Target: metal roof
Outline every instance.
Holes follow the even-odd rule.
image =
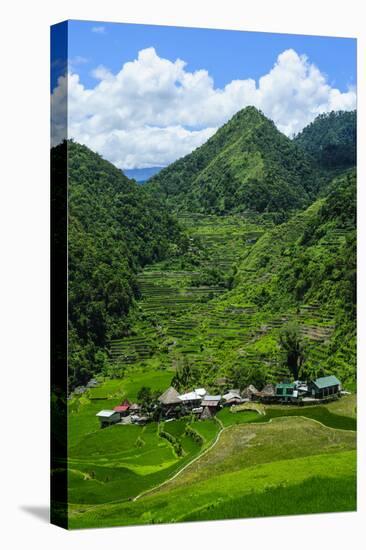
[[[128,410],[129,409],[129,405],[119,405],[115,407],[114,406],[114,411],[119,412],[124,412]]]
[[[112,410],[100,410],[95,416],[108,418],[116,414],[116,411]]]
[[[295,384],[293,383],[279,383],[277,384],[276,385],[276,390],[277,388],[281,388],[285,389],[289,388],[293,389],[295,386]]]
[[[337,385],[341,385],[340,381],[333,375],[322,377],[315,379],[314,384],[320,389],[322,389],[328,387]]]
[[[200,400],[202,399],[202,395],[198,394],[196,391],[192,391],[190,392],[185,394],[179,395],[179,399],[182,401],[191,401]]]

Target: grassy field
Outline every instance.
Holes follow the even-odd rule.
[[[218,442],[214,447],[188,467],[178,477],[135,502],[122,502],[91,507],[70,506],[70,526],[75,529],[95,525],[105,526],[207,519],[222,519],[230,517],[250,517],[283,513],[289,514],[313,512],[325,512],[355,509],[355,474],[356,470],[355,433],[348,431],[336,431],[322,426],[307,419],[277,419],[269,424],[251,424],[234,426],[223,431]],[[302,494],[309,495],[309,500],[299,505]],[[324,483],[324,491],[319,491],[319,483]],[[287,499],[278,502],[277,498]]]
[[[70,524],[71,528],[153,523],[348,510],[355,509],[355,458],[356,400],[353,394],[327,405],[307,407],[261,406],[262,414],[254,410],[231,412],[229,408],[222,409],[215,420],[193,421],[188,418],[162,424],[163,430],[171,434],[184,450],[180,457],[173,444],[159,435],[159,424],[115,426],[101,430],[95,414],[102,409],[110,409],[126,398],[134,402],[142,385],[163,392],[171,383],[176,367],[186,362],[194,366],[199,374],[195,387],[206,386],[210,391],[220,393],[222,389],[214,380],[227,374],[233,365],[265,370],[267,382],[276,382],[289,376],[278,351],[278,335],[283,326],[293,319],[299,323],[311,361],[317,366],[327,361],[334,330],[333,312],[323,310],[317,303],[303,304],[298,310],[290,303],[284,303],[270,311],[258,306],[257,300],[262,290],[272,292],[272,280],[282,256],[300,231],[304,220],[296,218],[285,237],[276,240],[276,247],[267,267],[263,262],[265,239],[256,244],[272,223],[249,216],[203,216],[197,215],[180,216],[192,243],[186,256],[173,258],[147,267],[137,278],[143,298],[136,305],[130,334],[110,342],[111,359],[105,379],[99,387],[69,401],[69,480]],[[241,266],[235,276],[240,282],[240,286],[227,293],[234,264]],[[186,432],[187,424],[203,439],[196,440]],[[219,272],[217,279],[204,278],[215,270]],[[137,500],[132,500],[145,491],[149,492]],[[337,357],[340,365],[345,358]]]

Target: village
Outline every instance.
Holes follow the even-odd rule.
[[[229,389],[222,395],[211,395],[203,387],[181,394],[172,386],[167,389],[147,406],[139,403],[132,403],[126,398],[122,403],[118,404],[111,410],[101,410],[95,415],[99,418],[101,428],[116,424],[144,424],[153,420],[162,420],[167,422],[190,414],[198,420],[211,419],[223,407],[230,407],[252,402],[258,402],[266,404],[299,405],[298,406],[319,404],[340,398],[341,394],[348,393],[343,391],[340,382],[334,374],[309,381],[282,382],[275,385],[271,384],[265,385],[260,391],[251,384],[242,391],[238,389]],[[99,383],[94,379],[89,382],[89,388],[96,387]]]

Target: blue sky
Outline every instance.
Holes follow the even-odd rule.
[[[279,129],[288,135],[298,132],[321,112],[332,110],[355,108],[356,62],[356,39],[220,30],[215,30],[84,21],[68,21],[68,41],[69,79],[69,129],[72,137],[94,149],[123,169],[167,164],[201,144],[238,110],[249,104],[255,105],[274,121]],[[55,60],[61,51],[55,47],[51,84],[53,91],[64,66]],[[58,101],[63,93],[59,85]]]
[[[215,85],[220,88],[234,79],[251,77],[256,79],[268,72],[277,56],[284,50],[292,48],[301,54],[305,54],[327,75],[331,84],[344,92],[348,85],[356,85],[356,39],[348,38],[327,37],[208,29],[200,29],[146,25],[81,21],[69,21],[69,59],[83,58],[86,62],[78,64],[78,72],[83,83],[88,87],[95,85],[95,80],[90,74],[91,69],[98,65],[105,65],[113,72],[119,70],[124,62],[135,59],[139,50],[154,46],[159,56],[171,59],[180,58],[186,60],[188,70],[207,69],[214,78]],[[100,29],[101,32],[93,32],[92,29]]]

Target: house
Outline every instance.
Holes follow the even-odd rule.
[[[202,409],[201,417],[199,418],[204,419],[211,418],[217,411],[218,410],[221,399],[221,395],[217,395],[213,396],[209,395],[206,395],[202,401],[201,404]]]
[[[179,400],[180,398],[181,403],[188,407],[198,407],[200,404],[202,400],[203,396],[201,395],[195,390],[184,394],[179,395]]]
[[[258,393],[252,395],[252,400],[258,400],[262,402],[267,402],[267,403],[271,402],[276,401],[276,391],[275,386],[271,384],[267,384],[262,390],[263,391],[257,392]]]
[[[118,412],[120,415],[120,417],[126,416],[128,414],[130,406],[130,403],[127,399],[124,401],[119,405],[115,407],[114,406],[114,411]]]
[[[262,390],[262,393],[266,394],[268,396],[274,396],[275,394],[275,386],[272,384],[266,384]]]
[[[275,390],[275,396],[281,400],[282,401],[290,401],[297,400],[299,393],[294,383],[280,383],[276,385]]]
[[[224,405],[229,406],[241,403],[242,401],[239,390],[231,389],[233,390],[229,390],[226,394],[223,395],[224,402],[225,401]]]
[[[110,425],[115,424],[120,421],[120,414],[117,412],[113,410],[101,410],[95,415],[99,418],[100,422],[101,428],[103,428]]]
[[[176,407],[182,404],[181,400],[180,400],[178,392],[171,386],[158,398],[158,400],[164,411],[165,416],[166,415],[173,411]]]
[[[258,392],[254,385],[251,384],[242,391],[242,397],[246,399],[252,399]]]
[[[333,375],[318,378],[314,381],[309,382],[308,386],[309,394],[313,397],[320,399],[330,396],[335,395],[340,393],[341,389],[341,382]]]

